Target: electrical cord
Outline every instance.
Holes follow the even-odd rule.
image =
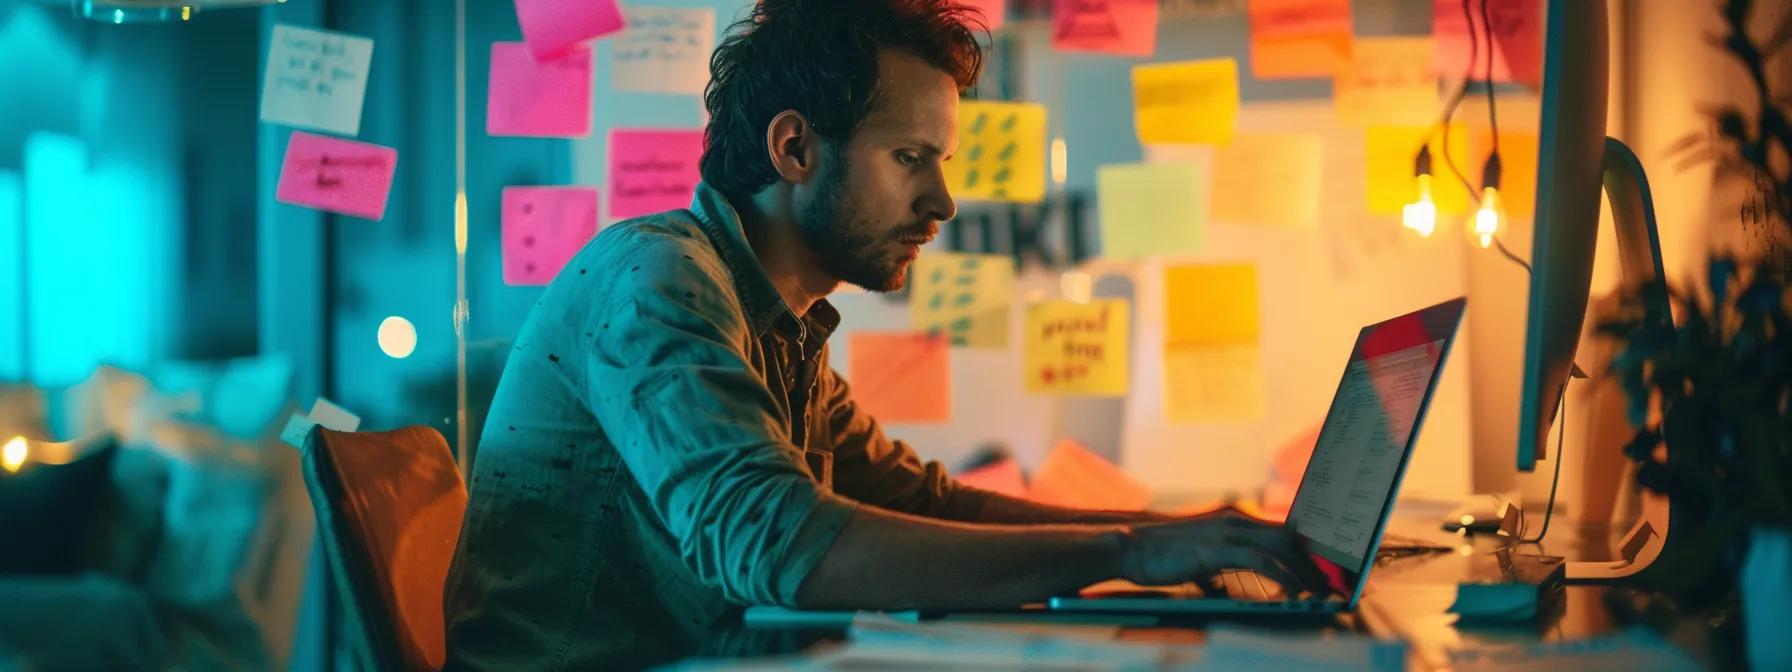
[[[1558,409],[1558,442],[1554,460],[1554,465],[1551,488],[1541,527],[1536,537],[1529,539],[1523,538],[1525,527],[1522,523],[1518,543],[1523,544],[1539,544],[1547,534],[1556,501],[1562,462],[1564,461],[1563,451],[1567,418],[1565,413],[1566,399],[1566,391],[1573,375],[1563,380]]]

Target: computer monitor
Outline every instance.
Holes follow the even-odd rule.
[[[1659,244],[1646,178],[1634,154],[1619,141],[1606,138],[1608,53],[1606,1],[1602,0],[1548,0],[1534,231],[1516,465],[1520,471],[1533,471],[1536,461],[1546,457],[1547,438],[1574,362],[1588,301],[1602,197],[1610,197],[1621,267],[1627,284],[1662,275]],[[1646,320],[1670,320],[1665,297],[1656,297],[1649,303]]]

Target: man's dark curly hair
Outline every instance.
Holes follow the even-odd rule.
[[[948,0],[760,0],[750,14],[733,24],[711,58],[711,78],[705,90],[705,105],[710,116],[700,168],[703,181],[730,197],[741,198],[755,194],[780,179],[765,150],[765,132],[772,118],[786,110],[795,110],[807,119],[820,137],[836,148],[845,145],[877,103],[878,55],[884,50],[900,50],[916,56],[953,77],[962,92],[979,78],[983,56],[973,31],[985,30],[981,13]]]

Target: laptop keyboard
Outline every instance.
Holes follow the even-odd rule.
[[[1221,572],[1220,580],[1226,596],[1232,599],[1243,601],[1279,601],[1288,599],[1288,595],[1278,585],[1264,581],[1260,574],[1246,570],[1226,570]]]

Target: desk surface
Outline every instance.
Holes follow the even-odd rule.
[[[1447,669],[1451,651],[1496,649],[1545,642],[1582,639],[1611,634],[1639,625],[1653,629],[1708,669],[1744,669],[1733,615],[1724,613],[1682,614],[1649,594],[1628,589],[1593,586],[1565,586],[1553,591],[1536,619],[1521,624],[1466,625],[1449,612],[1457,580],[1492,580],[1500,574],[1500,560],[1484,545],[1472,554],[1445,553],[1383,560],[1370,574],[1364,597],[1355,614],[1334,625],[1290,626],[1311,631],[1352,629],[1384,638],[1399,638],[1409,645],[1409,670]],[[689,654],[690,658],[785,656],[846,637],[843,628],[771,629],[734,625],[719,630]],[[1606,560],[1611,533],[1605,529],[1579,529],[1562,524],[1541,549],[1530,547],[1515,550],[1525,554],[1548,550],[1578,560]],[[1116,640],[1154,643],[1201,644],[1207,637],[1203,625],[1171,627],[1130,627],[1118,629]],[[1392,534],[1421,539],[1436,538],[1432,520],[1406,518],[1390,525]],[[1713,624],[1727,621],[1732,627],[1714,629]]]

